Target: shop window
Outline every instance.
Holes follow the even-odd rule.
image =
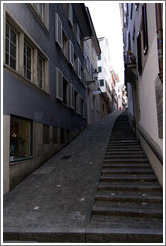
[[[43,144],[49,144],[49,125],[43,125]]]
[[[30,120],[26,120],[21,118],[11,116],[10,137],[10,162],[32,157],[32,123]]]
[[[53,143],[56,144],[58,143],[58,127],[53,127]]]
[[[63,144],[65,143],[65,129],[60,128],[60,143]]]

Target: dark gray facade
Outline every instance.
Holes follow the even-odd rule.
[[[4,60],[3,83],[3,103],[4,125],[4,142],[6,143],[4,149],[4,193],[12,188],[30,173],[36,169],[45,161],[75,137],[86,125],[86,93],[84,69],[84,39],[92,37],[92,31],[88,15],[84,4],[58,3],[4,3]]]

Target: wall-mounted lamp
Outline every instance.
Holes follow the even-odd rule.
[[[98,73],[96,68],[93,72],[93,74],[94,80],[90,81],[86,81],[85,84],[86,85],[88,86],[92,84],[93,83],[95,83],[98,79]]]

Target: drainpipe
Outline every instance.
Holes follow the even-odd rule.
[[[162,20],[161,7],[161,3],[155,3],[156,17],[157,36],[157,40],[158,56],[159,73],[159,77],[162,83],[163,83],[163,33]]]

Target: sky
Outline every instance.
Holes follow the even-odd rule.
[[[124,81],[124,73],[123,56],[123,52],[122,31],[121,21],[120,17],[119,4],[118,2],[108,1],[85,1],[85,6],[87,6],[88,7],[90,12],[97,37],[105,37],[108,39],[110,46],[110,53],[111,61],[113,68],[118,75],[119,75],[120,81],[122,84]]]

